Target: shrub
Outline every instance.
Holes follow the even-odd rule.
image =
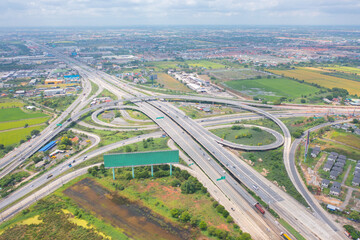
[[[204,231],[205,230],[207,229],[207,225],[205,221],[200,221],[199,226],[200,229]]]

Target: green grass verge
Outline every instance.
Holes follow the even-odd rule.
[[[273,135],[267,132],[262,130],[259,128],[245,128],[237,130],[232,130],[232,128],[218,128],[220,129],[216,129],[210,130],[210,131],[219,137],[225,140],[236,143],[241,144],[255,146],[266,145],[274,142],[276,139]]]
[[[305,238],[297,231],[289,224],[284,220],[280,218],[278,221],[298,240],[306,240],[306,238]]]

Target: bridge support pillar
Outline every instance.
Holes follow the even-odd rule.
[[[132,166],[132,176],[134,179],[134,166]]]
[[[115,179],[115,172],[114,168],[112,168],[113,178],[114,181]]]
[[[170,162],[170,176],[172,176],[172,164]]]
[[[153,178],[154,173],[153,175],[153,165],[151,165],[151,175]]]

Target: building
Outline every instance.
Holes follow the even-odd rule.
[[[339,196],[341,191],[342,190],[332,187],[330,189],[330,194],[335,196]]]
[[[330,178],[334,180],[336,180],[338,176],[339,176],[341,172],[336,170],[331,170],[330,173]]]
[[[331,155],[329,156],[328,156],[327,160],[330,161],[335,162],[337,158],[338,157],[336,157],[332,155]]]
[[[333,165],[333,163],[328,161],[328,163],[327,161],[323,168],[323,170],[327,172],[330,171]]]
[[[45,85],[52,85],[63,84],[64,82],[64,80],[58,79],[49,79],[45,80]]]
[[[29,81],[28,85],[34,86],[35,84],[36,86],[37,79],[33,79]]]
[[[58,89],[52,89],[44,90],[44,96],[50,97],[56,95],[61,94],[65,94],[65,90],[64,89],[60,89],[60,88]]]
[[[327,209],[334,211],[339,210],[341,210],[339,208],[333,205],[329,204],[327,205]]]
[[[319,149],[321,148],[317,146],[313,148],[311,153],[311,157],[313,157],[314,158],[318,156],[321,150]]]
[[[360,178],[356,177],[354,177],[352,181],[352,185],[355,186],[359,186],[360,184]]]
[[[18,90],[14,92],[16,93],[14,94],[20,95],[24,95],[25,94],[25,90]]]
[[[35,108],[37,107],[33,106],[29,105],[31,106],[26,106],[26,109],[30,110],[37,109]]]
[[[339,196],[341,192],[341,183],[337,182],[333,182],[333,184],[331,188],[330,189],[330,194],[335,196]]]
[[[343,167],[338,166],[334,166],[332,169],[332,170],[337,171],[339,171],[341,173],[343,171]]]
[[[323,179],[321,183],[321,186],[324,188],[328,188],[330,183],[330,180],[326,179]]]
[[[335,164],[336,168],[337,167],[343,168],[345,164],[346,163],[337,161]]]
[[[337,162],[340,162],[345,164],[346,162],[346,160],[344,159],[338,159]]]

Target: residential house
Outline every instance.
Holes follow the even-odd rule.
[[[341,191],[341,183],[337,182],[333,182],[332,187],[330,189],[330,194],[335,196],[339,196]]]
[[[313,148],[311,153],[311,157],[313,157],[314,158],[318,156],[321,150],[319,149],[321,148],[317,146]]]
[[[334,180],[336,180],[338,176],[339,176],[341,172],[336,170],[331,170],[330,173],[330,178]]]
[[[327,172],[330,171],[333,165],[333,163],[328,161],[328,163],[327,161],[323,168],[323,170]]]
[[[328,188],[330,183],[330,180],[326,179],[323,179],[321,183],[321,186],[324,188]]]
[[[359,186],[360,184],[360,178],[356,177],[354,177],[352,181],[352,185],[355,186]]]

